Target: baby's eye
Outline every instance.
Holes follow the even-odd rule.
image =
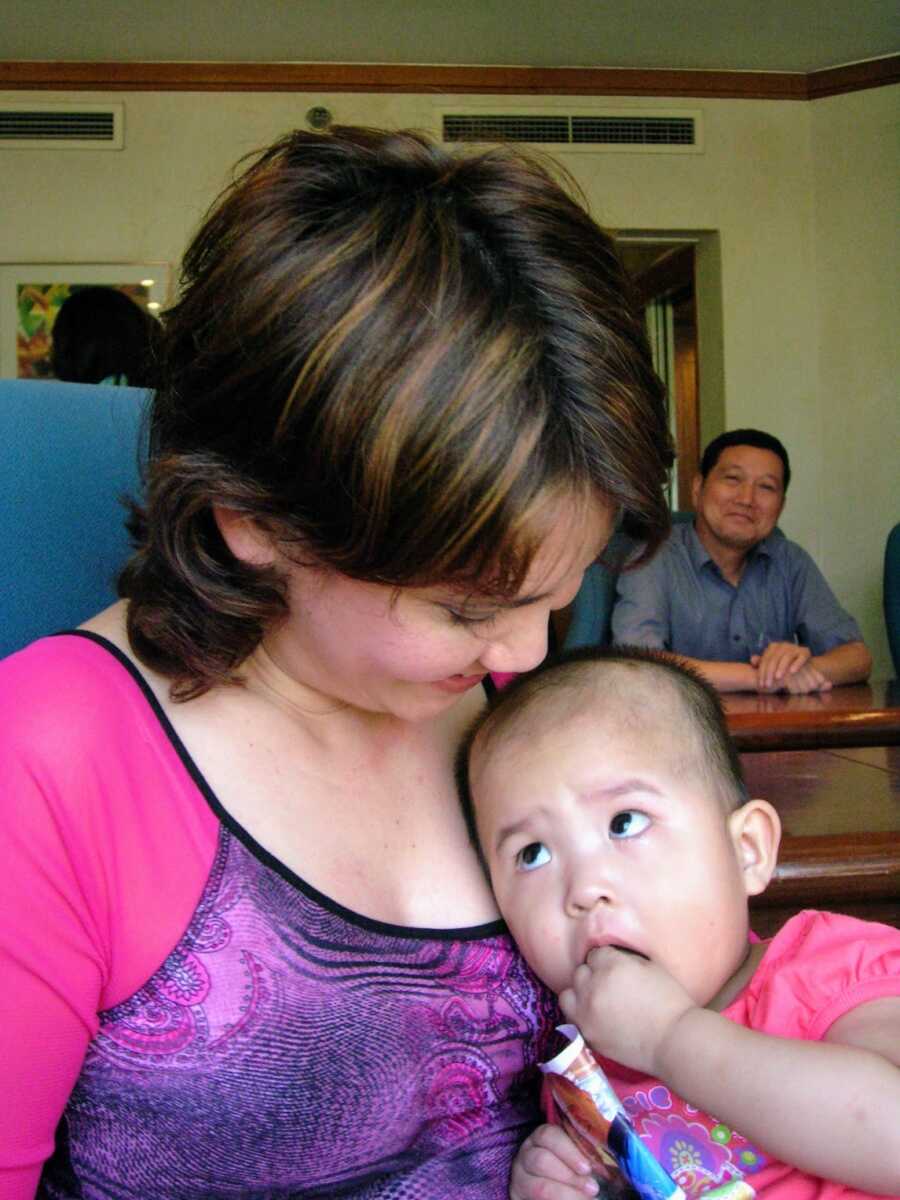
[[[644,831],[650,825],[650,819],[648,815],[638,810],[626,810],[615,814],[610,823],[610,837],[615,838],[627,838],[636,836]]]
[[[539,868],[549,862],[551,858],[548,848],[542,842],[533,842],[522,848],[517,854],[515,860],[517,867],[524,871],[530,871]]]

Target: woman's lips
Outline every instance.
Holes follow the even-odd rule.
[[[476,674],[476,676],[449,676],[445,679],[439,679],[435,686],[441,690],[454,692],[461,691],[469,691],[470,688],[478,688],[478,686],[484,678],[484,674]]]

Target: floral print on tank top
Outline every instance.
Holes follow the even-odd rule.
[[[222,824],[212,871],[189,929],[159,970],[135,995],[105,1013],[60,1127],[56,1153],[45,1168],[39,1196],[54,1200],[182,1200],[322,1198],[370,1200],[504,1200],[514,1151],[539,1118],[535,1063],[543,1057],[556,1015],[555,1002],[530,973],[499,924],[466,931],[408,931],[352,916],[268,861]]]

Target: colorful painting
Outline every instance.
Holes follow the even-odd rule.
[[[158,312],[166,302],[169,274],[167,264],[20,264],[0,265],[0,377],[39,378],[51,375],[49,360],[53,323],[61,305],[71,294],[85,287],[100,284],[117,288],[153,312]]]

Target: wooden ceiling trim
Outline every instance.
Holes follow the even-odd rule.
[[[900,81],[900,54],[883,59],[814,73],[651,70],[590,68],[556,68],[310,63],[117,62],[66,62],[0,61],[0,88],[49,90],[345,92],[526,95],[647,96],[700,99],[717,98],[803,100]]]
[[[801,73],[504,67],[433,66],[311,63],[196,63],[50,62],[0,62],[0,87],[10,89],[244,91],[344,92],[533,95],[623,95],[697,98],[806,99],[806,76]]]
[[[813,72],[808,77],[808,91],[810,99],[816,99],[848,92],[888,85],[900,82],[900,54],[856,64]]]

